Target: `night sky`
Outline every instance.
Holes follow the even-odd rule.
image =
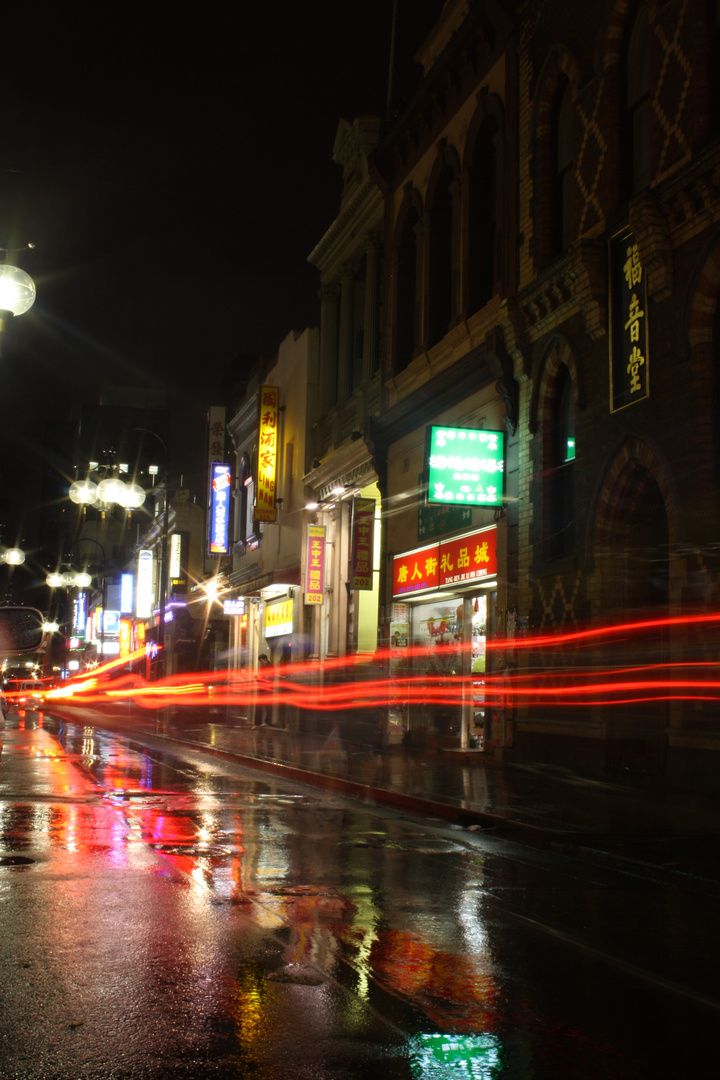
[[[34,276],[38,295],[33,310],[12,323],[0,358],[0,496],[5,520],[18,518],[17,477],[33,473],[46,417],[64,417],[78,400],[97,401],[101,385],[160,385],[170,390],[186,454],[201,453],[205,408],[217,398],[221,377],[239,356],[275,352],[288,331],[319,323],[318,275],[306,258],[338,212],[342,172],[330,159],[339,119],[385,114],[393,0],[249,3],[245,0],[219,2],[63,3],[6,4],[3,8],[0,76],[3,122],[0,132],[0,246],[19,249],[32,240],[36,249],[7,257]],[[419,71],[412,58],[441,10],[441,0],[398,0],[396,95],[408,100],[418,85]]]

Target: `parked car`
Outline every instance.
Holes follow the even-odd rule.
[[[10,707],[38,704],[44,700],[44,693],[47,688],[41,680],[24,680],[12,679],[7,681],[3,690]]]

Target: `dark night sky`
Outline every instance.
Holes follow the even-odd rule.
[[[339,118],[385,113],[393,0],[248,3],[238,0],[201,4],[172,0],[135,4],[54,2],[6,5],[2,22],[0,169],[0,245],[13,248],[33,240],[36,249],[10,258],[32,274],[39,292],[33,310],[12,324],[0,363],[0,423],[4,444],[0,461],[0,492],[16,511],[14,481],[41,442],[44,417],[64,415],[77,400],[96,400],[103,384],[162,385],[173,391],[181,424],[196,438],[221,376],[238,355],[275,351],[289,330],[319,322],[318,273],[305,260],[338,211],[342,175],[330,158]],[[412,57],[442,8],[441,0],[398,0],[396,91],[408,98],[419,81]]]

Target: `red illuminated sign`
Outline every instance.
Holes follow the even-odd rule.
[[[439,582],[441,586],[469,581],[486,577],[491,577],[497,574],[496,530],[492,528],[457,539],[442,542],[440,546],[440,561]]]
[[[353,514],[352,557],[351,574],[351,588],[362,590],[373,590],[373,568],[375,517],[375,500],[364,498],[354,499]]]
[[[497,529],[493,526],[464,536],[444,541],[419,550],[393,557],[393,596],[400,596],[445,586],[470,582],[497,575]]]
[[[393,558],[393,595],[397,596],[437,588],[439,581],[440,544],[435,544],[425,548]]]
[[[313,525],[307,525],[307,532],[305,599],[305,604],[322,604],[324,591],[324,563],[326,535],[325,526]]]

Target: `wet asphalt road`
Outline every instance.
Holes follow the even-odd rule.
[[[717,887],[709,882],[683,882],[588,865],[551,849],[543,851],[436,821],[417,819],[297,785],[196,753],[128,740],[94,728],[30,712],[8,717],[0,769],[0,1078],[268,1077],[277,1078],[414,1077],[621,1078],[715,1078],[720,1009]]]

